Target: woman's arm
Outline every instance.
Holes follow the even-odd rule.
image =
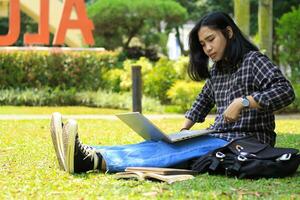
[[[184,122],[180,131],[184,130],[188,130],[196,123],[191,120],[186,118]]]
[[[256,88],[256,91],[249,95],[247,97],[250,103],[250,109],[263,109],[272,112],[282,108],[288,105],[294,100],[295,96],[292,86],[289,81],[285,78],[279,69],[270,61],[268,57],[258,52],[256,52],[250,59],[249,64],[251,64],[251,71],[253,79],[253,82]],[[235,99],[227,108],[224,112],[223,115],[225,122],[233,122],[238,120],[241,112],[243,108],[242,101],[242,97]]]
[[[205,84],[201,92],[197,97],[190,110],[187,111],[185,115],[186,120],[184,122],[182,129],[189,129],[197,122],[203,122],[208,114],[215,104],[213,88],[212,84],[210,79],[208,79]]]
[[[242,103],[242,97],[238,98],[236,98],[227,108],[224,112],[223,115],[223,119],[224,117],[225,122],[230,123],[237,121],[240,117],[240,114],[244,107]],[[261,107],[255,100],[252,96],[247,96],[247,100],[248,99],[250,104],[249,107],[251,109],[261,109]]]
[[[267,110],[272,112],[280,109],[290,104],[295,98],[294,90],[291,84],[283,75],[279,68],[272,63],[269,58],[262,54],[257,52],[254,58],[252,64],[253,62],[252,74],[254,78],[254,84],[259,89],[251,94],[251,95],[256,102],[260,105],[261,109]]]

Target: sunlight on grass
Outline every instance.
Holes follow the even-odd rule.
[[[218,198],[225,199],[237,199],[242,197],[248,199],[272,199],[276,198],[293,199],[300,198],[299,184],[300,180],[300,172],[299,169],[295,177],[280,179],[263,179],[255,181],[249,180],[240,180],[218,176],[210,176],[206,174],[200,175],[193,180],[181,182],[170,185],[163,183],[144,181],[146,182],[117,180],[111,174],[93,173],[74,175],[70,175],[59,170],[51,140],[49,129],[49,120],[11,120],[7,121],[3,120],[0,124],[0,189],[1,187],[0,199],[113,199],[214,199]],[[106,145],[129,144],[144,141],[119,120],[79,120],[79,130],[82,141],[87,144]],[[300,134],[299,120],[279,120],[277,129],[280,133],[278,137],[278,145],[299,148]],[[173,132],[179,129],[183,119],[162,119],[153,121],[156,125],[167,132]],[[208,120],[204,124],[196,125],[195,129],[206,127],[213,120]]]
[[[45,106],[41,107],[18,106],[0,106],[0,114],[50,114],[54,112],[60,112],[66,115],[68,114],[69,115],[74,114],[72,115],[79,114],[113,114],[127,111],[128,113],[128,110],[111,109],[101,108],[97,108],[78,106],[74,106],[54,107],[49,107]]]

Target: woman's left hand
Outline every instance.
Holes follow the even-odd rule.
[[[236,98],[227,108],[224,112],[223,115],[224,121],[227,123],[231,123],[236,121],[240,118],[241,114],[240,114],[243,108],[242,101],[242,99],[240,98]]]

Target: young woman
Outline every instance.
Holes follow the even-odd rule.
[[[225,145],[233,139],[249,135],[255,135],[258,140],[263,143],[268,143],[274,146],[276,137],[274,130],[275,126],[274,111],[284,107],[291,103],[295,97],[293,89],[289,81],[285,79],[280,70],[247,39],[229,16],[221,11],[205,15],[195,26],[192,30],[189,37],[190,51],[190,64],[188,70],[189,76],[196,81],[206,79],[206,83],[189,111],[185,115],[186,119],[181,130],[189,129],[197,122],[202,122],[215,104],[217,108],[217,115],[211,128],[218,131],[209,135],[196,138],[173,144],[169,144],[162,141],[146,141],[138,144],[118,146],[94,147],[82,144],[79,139],[76,120],[69,120],[66,124],[62,124],[62,116],[58,113],[54,113],[51,122],[51,133],[58,160],[61,168],[70,173],[84,172],[97,169],[111,172],[122,171],[127,167],[132,166],[171,167],[182,163]],[[207,66],[210,58],[214,63],[211,69]]]

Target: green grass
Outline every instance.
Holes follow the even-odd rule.
[[[68,106],[52,107],[42,106],[38,107],[22,106],[0,106],[0,114],[50,114],[54,112],[60,112],[66,114],[74,114],[72,115],[81,114],[114,114],[120,112],[129,111],[127,110],[114,109],[96,108],[80,106]]]
[[[49,131],[49,120],[0,120],[0,189],[1,187],[0,199],[240,199],[300,199],[300,170],[292,177],[280,179],[240,180],[233,178],[228,178],[221,176],[210,176],[206,174],[200,175],[192,180],[177,183],[170,185],[163,183],[146,181],[142,182],[138,181],[134,181],[116,180],[112,174],[94,173],[71,175],[59,170]],[[79,131],[82,141],[89,144],[108,145],[129,144],[143,141],[138,135],[134,133],[121,122],[117,120],[79,120]],[[300,148],[300,120],[278,120],[276,130],[279,134],[277,140],[277,146],[284,146]],[[175,131],[179,129],[182,122],[180,119],[162,119],[152,121],[166,131]],[[211,119],[203,124],[199,124],[194,128],[202,128],[213,122]]]

